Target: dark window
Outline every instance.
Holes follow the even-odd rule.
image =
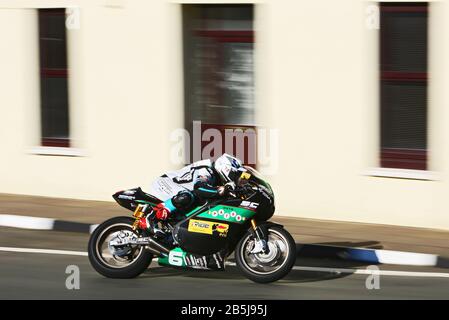
[[[381,167],[427,170],[427,65],[428,25],[428,3],[380,3],[380,52],[381,82],[380,86],[381,98]]]
[[[185,89],[185,126],[192,133],[192,121],[202,121],[201,130],[216,129],[220,131],[224,140],[226,130],[234,130],[238,129],[248,132],[254,129],[254,70],[253,61],[254,41],[253,18],[253,5],[231,4],[219,4],[213,5],[183,5],[184,55]],[[235,154],[235,143],[233,152],[229,152],[241,157],[246,164],[254,165],[250,159],[255,159],[255,145],[249,142],[249,138],[245,138],[244,156]],[[221,155],[214,153],[213,158]],[[222,146],[225,153],[225,141]],[[249,133],[253,139],[255,134]],[[208,144],[204,141],[202,147]]]
[[[69,134],[68,92],[67,47],[65,21],[65,9],[39,9],[39,37],[40,59],[41,124],[41,145],[46,146],[70,147]]]

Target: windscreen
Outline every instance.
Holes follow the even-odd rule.
[[[273,195],[273,192],[269,183],[266,182],[264,178],[258,171],[251,167],[247,166],[243,166],[250,175],[251,173],[251,178],[250,176],[249,181],[252,181],[264,187],[265,187],[270,194]]]

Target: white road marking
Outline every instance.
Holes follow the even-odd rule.
[[[425,272],[399,271],[382,270],[376,271],[364,269],[337,268],[319,267],[298,266],[294,266],[292,270],[305,271],[321,272],[338,273],[357,274],[372,275],[374,274],[388,276],[395,276],[418,277],[428,277],[449,278],[449,273]],[[231,266],[236,266],[236,264],[232,262],[227,262],[226,265]]]
[[[449,278],[449,273],[425,272],[402,271],[382,270],[376,271],[364,269],[336,268],[320,267],[294,266],[292,270],[336,273],[357,274],[370,275],[375,274],[387,276],[419,277],[448,278]],[[88,256],[87,252],[62,250],[44,249],[25,248],[7,247],[0,247],[0,251],[10,252],[29,253],[55,254],[59,255]],[[235,262],[227,262],[226,265],[229,266],[236,266]]]
[[[375,274],[387,276],[394,276],[417,277],[432,277],[449,278],[449,273],[425,272],[403,271],[395,271],[378,269],[380,270],[378,271],[369,270],[365,269],[333,268],[313,267],[296,266],[292,268],[295,270],[308,271],[330,272],[335,273],[345,273],[356,274],[371,275]]]
[[[0,247],[0,251],[12,252],[31,253],[55,254],[62,255],[88,256],[87,252],[75,251],[62,250],[44,249],[23,248],[7,247]]]

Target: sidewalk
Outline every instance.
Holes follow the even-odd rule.
[[[275,215],[272,220],[284,225],[293,236],[297,243],[327,245],[331,246],[356,247],[414,252],[433,254],[443,257],[449,257],[449,231],[359,223],[329,221],[309,219],[284,217]],[[131,213],[114,202],[90,201],[4,194],[0,194],[0,215],[18,215],[51,218],[59,220],[91,224],[97,224],[113,216],[127,215]]]

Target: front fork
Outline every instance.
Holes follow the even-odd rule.
[[[262,253],[267,254],[269,253],[268,240],[268,233],[263,231],[259,226],[257,226],[255,219],[251,219],[252,232],[253,234],[256,239],[256,241],[255,246],[251,252],[252,253],[257,253],[264,252]]]

